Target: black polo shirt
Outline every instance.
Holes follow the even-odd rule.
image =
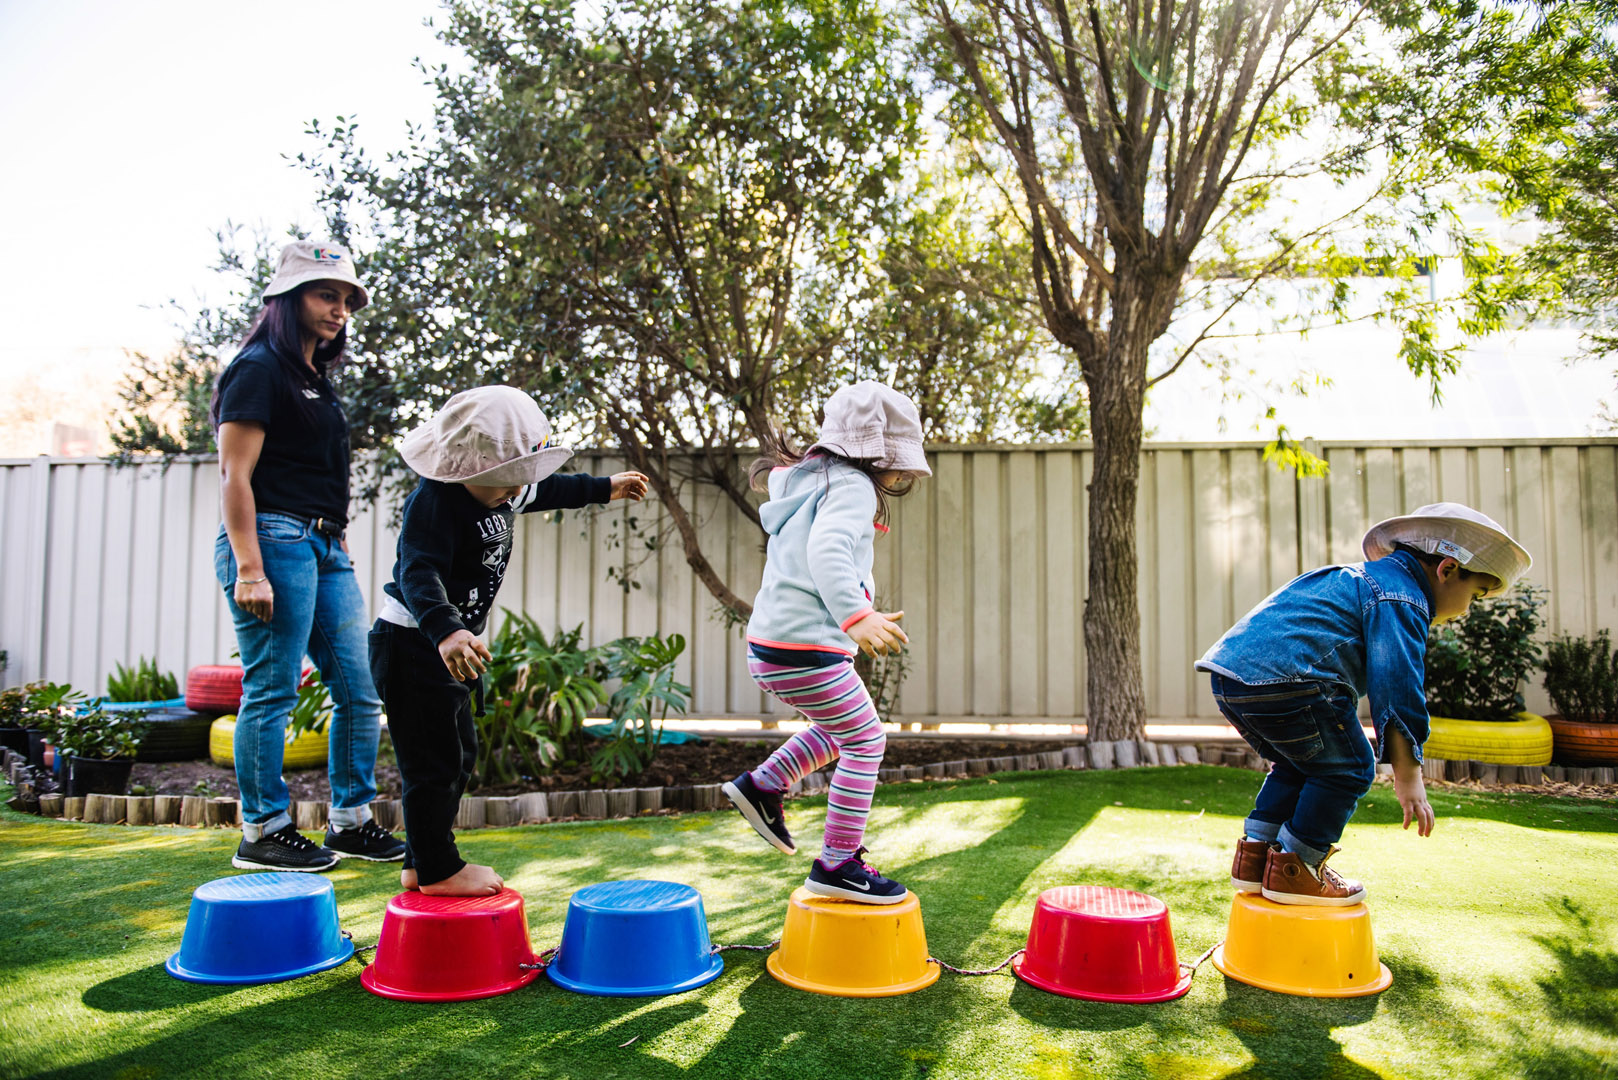
[[[330,381],[299,362],[296,375],[264,343],[255,343],[242,350],[219,374],[217,422],[257,422],[265,428],[264,446],[250,479],[257,511],[283,513],[306,519],[322,518],[346,525],[349,497],[349,428],[340,402]]]

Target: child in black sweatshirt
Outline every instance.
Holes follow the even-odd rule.
[[[515,514],[644,497],[648,481],[642,473],[626,472],[607,477],[551,474],[573,454],[570,448],[550,445],[550,426],[528,394],[507,386],[485,386],[455,394],[440,412],[401,441],[401,456],[423,478],[404,503],[396,564],[383,607],[369,637],[371,669],[384,704],[401,774],[407,847],[401,885],[435,895],[491,895],[503,888],[503,879],[490,867],[466,863],[458,854],[451,828],[477,752],[473,702],[482,711],[482,675],[492,655],[476,635],[482,632],[509,562]]]

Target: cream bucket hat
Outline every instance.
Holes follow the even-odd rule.
[[[1374,561],[1391,553],[1396,543],[1405,543],[1429,553],[1452,557],[1465,569],[1492,575],[1503,584],[1485,595],[1491,597],[1504,592],[1532,566],[1532,557],[1495,520],[1460,503],[1443,502],[1420,507],[1410,515],[1387,519],[1374,525],[1363,538],[1362,547],[1367,558]]]
[[[849,458],[871,460],[877,468],[895,470],[919,476],[931,476],[931,471],[925,457],[919,413],[909,398],[888,386],[874,381],[864,381],[838,389],[824,405],[824,418],[817,441],[809,450],[825,449]]]
[[[405,462],[419,475],[436,481],[470,483],[494,487],[533,484],[550,475],[574,454],[571,448],[551,444],[552,429],[531,396],[513,387],[494,384],[456,393],[434,416],[404,437],[399,446]]]
[[[321,280],[336,280],[352,285],[357,293],[355,305],[351,310],[357,311],[369,304],[368,293],[358,279],[354,263],[347,249],[329,242],[296,241],[283,248],[280,254],[275,275],[262,294],[264,300],[286,293],[304,283]]]

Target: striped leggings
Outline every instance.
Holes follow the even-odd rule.
[[[821,860],[831,866],[849,857],[861,845],[886,741],[874,704],[851,662],[825,667],[786,667],[749,657],[749,670],[759,687],[812,720],[811,726],[793,735],[752,773],[754,782],[767,791],[785,792],[793,782],[835,760],[837,764],[830,787]]]

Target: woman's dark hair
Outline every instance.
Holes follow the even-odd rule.
[[[1436,572],[1446,556],[1438,553],[1428,552],[1403,541],[1393,543],[1394,550],[1410,554],[1426,567]],[[1487,578],[1499,584],[1499,580],[1494,575],[1479,571],[1468,570],[1464,566],[1459,568],[1462,581],[1474,578]]]
[[[238,348],[238,353],[255,344],[262,344],[276,357],[288,379],[297,387],[309,385],[311,380],[303,354],[303,332],[300,320],[301,296],[306,290],[320,282],[310,282],[298,286],[288,292],[269,297],[250,325]],[[313,358],[314,367],[321,375],[329,378],[340,366],[346,355],[347,322],[331,342],[317,342]],[[309,419],[316,405],[300,394],[294,394],[293,399],[303,418]],[[216,379],[209,410],[210,424],[218,428],[219,389]]]
[[[848,457],[820,447],[806,453],[796,449],[788,435],[776,428],[771,433],[759,457],[748,467],[749,484],[754,490],[768,492],[768,473],[777,468],[836,461],[858,470],[870,479],[876,491],[879,505],[876,522],[886,525],[889,513],[888,499],[907,495],[914,486],[914,477],[906,477],[896,484],[885,483],[880,475],[889,469],[877,465],[874,459]]]

